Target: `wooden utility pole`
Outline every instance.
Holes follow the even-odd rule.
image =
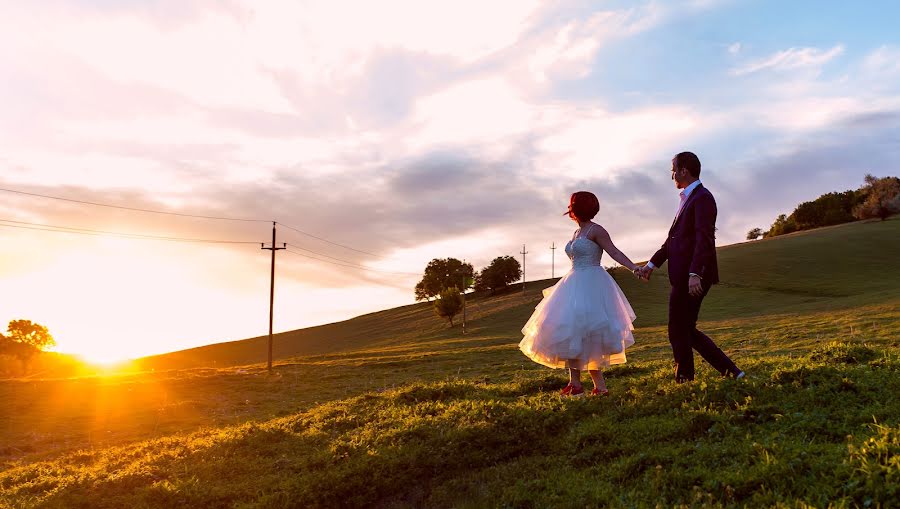
[[[462,295],[463,313],[462,330],[463,334],[467,334],[466,325],[466,297],[465,293],[468,281],[467,280],[467,276],[464,274],[462,277]]]
[[[525,244],[523,244],[523,248],[520,254],[522,254],[523,258],[522,263],[522,291],[523,297],[525,294],[525,255],[528,254]]]
[[[286,243],[280,248],[276,247],[276,223],[273,221],[272,240],[271,247],[265,247],[264,243],[261,243],[261,249],[266,250],[271,250],[270,295],[270,301],[269,324],[267,368],[270,374],[272,370],[273,344],[273,327],[274,305],[275,260],[275,255],[277,250],[286,249]]]
[[[552,255],[551,270],[551,279],[555,278],[555,249],[556,251],[555,245],[555,241],[551,246]]]

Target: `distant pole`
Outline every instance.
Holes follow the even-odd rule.
[[[555,241],[550,248],[552,252],[551,273],[551,279],[555,278],[555,249],[556,251],[555,245]]]
[[[463,317],[462,328],[463,334],[467,334],[466,327],[466,298],[465,294],[467,283],[467,279],[466,275],[462,275],[462,291]]]
[[[525,244],[523,244],[523,248],[521,252],[523,258],[522,263],[522,291],[523,297],[525,294],[525,255],[529,253],[524,249],[526,248]]]
[[[271,250],[270,295],[270,301],[269,324],[267,368],[270,374],[272,370],[273,342],[273,327],[274,305],[275,260],[275,255],[277,250],[286,249],[286,243],[280,248],[276,247],[276,223],[273,221],[272,240],[271,247],[265,247],[264,243],[261,243],[261,249],[266,250]]]

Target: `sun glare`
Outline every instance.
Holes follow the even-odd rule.
[[[81,352],[73,354],[87,364],[104,368],[111,368],[123,365],[131,361],[131,359],[123,355],[112,352],[98,351],[92,352]]]

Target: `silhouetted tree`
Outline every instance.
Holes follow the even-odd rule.
[[[462,298],[459,289],[455,287],[451,287],[442,291],[434,302],[433,305],[437,315],[448,320],[451,328],[453,326],[453,318],[462,310],[463,304]]]
[[[26,372],[31,359],[39,352],[55,345],[55,341],[45,326],[26,320],[13,320],[9,322],[7,335],[0,335],[0,354],[12,356],[18,358]]]
[[[502,256],[496,258],[486,267],[480,271],[475,280],[475,290],[490,290],[492,295],[499,289],[503,288],[520,279],[522,275],[521,266],[517,260],[511,256]]]
[[[883,220],[894,214],[900,213],[900,179],[893,177],[878,178],[868,174],[865,178],[865,184],[862,190],[866,192],[866,199],[854,209],[854,216],[859,219],[865,219],[878,217]]]
[[[746,239],[749,240],[756,240],[762,236],[763,232],[761,228],[752,228],[748,233]]]
[[[454,287],[458,289],[464,286],[463,291],[471,287],[475,275],[473,266],[469,263],[465,263],[455,258],[447,258],[443,259],[434,259],[429,262],[420,281],[415,287],[415,300],[429,300],[439,295],[444,290]]]

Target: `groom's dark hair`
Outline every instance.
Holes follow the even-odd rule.
[[[701,171],[701,164],[699,158],[694,153],[686,151],[678,154],[673,158],[673,166],[676,168],[685,168],[695,178],[699,178]]]

